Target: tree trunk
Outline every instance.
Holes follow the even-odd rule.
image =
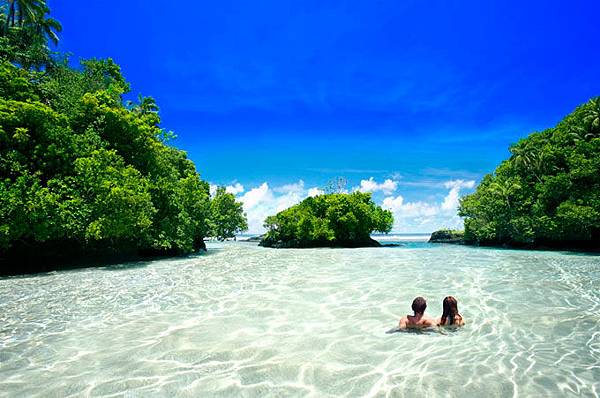
[[[22,6],[20,7],[19,8],[19,14],[18,23],[19,27],[23,28],[24,17],[23,13],[24,13]]]
[[[591,230],[591,239],[593,244],[599,248],[600,248],[600,227],[593,227]]]
[[[14,6],[14,0],[8,0],[9,2],[9,7],[5,23],[5,29],[7,34],[8,32],[8,30],[10,26],[11,19],[13,18],[15,4]]]

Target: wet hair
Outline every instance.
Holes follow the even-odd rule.
[[[419,313],[422,314],[424,313],[427,307],[426,301],[424,298],[419,296],[414,299],[411,307],[415,314]]]
[[[462,318],[458,311],[457,304],[457,300],[452,296],[446,296],[443,301],[443,313],[441,319],[441,325],[446,325],[446,324],[450,325],[454,324],[455,319],[456,315]]]

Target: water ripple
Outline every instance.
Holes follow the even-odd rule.
[[[213,244],[210,255],[45,274],[33,277],[0,279],[0,396],[114,397],[119,396],[236,396],[393,397],[400,396],[460,397],[598,396],[600,387],[600,257],[551,252],[533,252],[416,244],[397,249],[327,249],[281,250],[261,249],[250,243]],[[428,298],[428,313],[439,317],[443,296],[455,295],[468,324],[463,329],[412,333],[386,333],[409,308],[412,298],[419,294]]]

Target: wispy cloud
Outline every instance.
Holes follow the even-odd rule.
[[[471,179],[476,180],[480,178],[486,172],[484,171],[478,172],[470,170],[457,169],[443,168],[438,168],[428,167],[430,168],[425,168],[420,171],[420,174],[424,176],[444,177],[449,178],[456,178]]]
[[[426,188],[440,188],[444,187],[444,181],[429,179],[422,179],[424,180],[408,181],[404,181],[402,180],[398,181],[398,185],[407,187]]]

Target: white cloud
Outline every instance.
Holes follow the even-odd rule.
[[[374,192],[381,191],[385,194],[389,195],[397,189],[398,183],[390,179],[386,179],[383,183],[377,183],[372,176],[367,180],[361,180],[358,190],[362,192]]]
[[[324,194],[325,193],[322,189],[315,187],[308,189],[308,191],[307,196],[312,197],[313,197]]]
[[[441,209],[447,211],[449,211],[457,208],[459,201],[459,190],[456,188],[452,188],[446,197],[441,205]]]
[[[244,192],[244,186],[242,185],[239,182],[232,185],[229,185],[225,187],[226,192],[235,195],[237,195],[243,192]],[[220,185],[209,183],[209,192],[211,197],[213,197],[216,193],[216,192]]]
[[[442,228],[462,228],[462,220],[456,213],[460,197],[460,193],[462,189],[472,189],[475,185],[475,181],[471,180],[467,181],[461,180],[449,180],[442,185],[449,190],[441,203],[420,201],[410,202],[405,202],[404,198],[399,195],[395,197],[391,196],[384,198],[383,203],[383,207],[393,212],[395,222],[394,231],[399,232],[431,232],[434,230]]]
[[[273,195],[269,188],[268,184],[265,182],[258,187],[252,189],[244,194],[240,199],[244,206],[247,211],[250,210],[262,202],[266,201],[271,200]]]
[[[248,219],[249,233],[262,233],[265,231],[263,225],[264,221],[268,216],[273,215],[298,203],[307,197],[309,193],[304,189],[304,182],[301,180],[297,182],[281,186],[270,188],[267,182],[246,192],[240,199],[243,204]],[[314,192],[312,188],[310,191]]]
[[[216,193],[218,186],[214,184],[209,184],[209,192],[211,197],[213,197]]]
[[[474,187],[475,181],[471,180],[467,181],[461,180],[452,180],[445,183],[444,187],[451,189],[441,205],[442,210],[447,211],[451,211],[455,212],[458,208],[460,195],[460,189],[465,188],[470,189]]]
[[[467,181],[460,179],[456,180],[451,180],[444,183],[445,188],[460,188],[458,189],[464,188],[468,188],[470,189],[474,187],[476,181],[472,180]]]
[[[278,187],[274,188],[275,193],[276,192],[285,194],[292,193],[301,194],[304,190],[304,180],[300,180],[296,183],[288,184]]]
[[[257,187],[256,187],[248,191],[240,198],[247,216],[249,233],[260,233],[264,232],[263,224],[266,217],[274,213],[273,204],[275,198],[267,183],[266,182]]]
[[[383,200],[383,208],[393,211],[395,218],[405,219],[406,218],[427,217],[435,216],[439,211],[438,206],[426,203],[421,201],[404,203],[404,199],[401,195],[396,197],[388,197]]]
[[[402,208],[403,202],[404,202],[404,198],[400,195],[396,197],[386,197],[383,201],[383,205],[385,208],[394,212],[397,211]]]
[[[239,194],[245,191],[244,186],[239,183],[237,183],[233,185],[228,185],[226,188],[226,192],[235,195]]]

